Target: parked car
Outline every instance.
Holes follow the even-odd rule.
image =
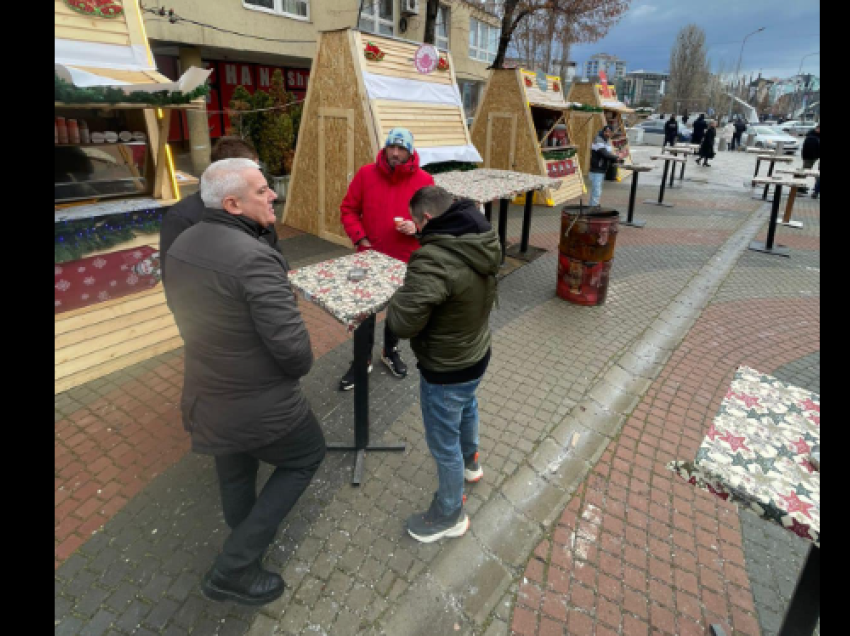
[[[779,128],[761,125],[748,126],[744,136],[755,135],[753,142],[756,147],[771,149],[775,148],[777,142],[784,142],[784,154],[794,154],[800,149],[800,143],[799,139],[790,135]]]
[[[649,145],[662,146],[664,142],[664,126],[667,120],[655,119],[651,120],[646,120],[637,124],[634,128],[639,128],[643,130],[643,143]],[[679,132],[678,141],[687,143],[691,141],[692,129],[679,123]]]
[[[814,122],[809,122],[797,121],[788,127],[787,123],[780,126],[781,130],[785,131],[789,135],[800,137],[805,137],[809,131],[813,130],[818,124]]]

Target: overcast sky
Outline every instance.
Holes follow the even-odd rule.
[[[709,58],[714,72],[725,62],[726,72],[734,72],[744,37],[761,27],[766,29],[746,39],[740,73],[757,75],[760,70],[764,77],[787,77],[798,73],[803,56],[820,51],[820,3],[803,0],[713,0],[709,2],[698,2],[694,0],[633,0],[627,12],[606,37],[592,44],[573,45],[569,59],[578,63],[578,73],[582,75],[584,63],[594,54],[604,52],[626,60],[627,70],[668,71],[670,53],[678,31],[690,23],[696,24],[705,31]],[[803,71],[820,76],[820,55],[812,55],[803,60]]]

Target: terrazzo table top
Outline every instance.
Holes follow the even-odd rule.
[[[811,449],[820,447],[820,395],[786,383],[748,367],[741,366],[736,371],[733,381],[707,434],[699,448],[694,461],[673,461],[667,466],[690,483],[750,509],[762,517],[812,542],[819,547],[820,517],[820,473],[811,460]]]
[[[406,263],[371,250],[349,255],[290,271],[288,275],[292,285],[307,300],[317,304],[352,331],[371,315],[385,309],[397,289],[402,286],[406,272]],[[356,282],[348,279],[349,271],[353,268],[362,268],[366,270],[365,279]]]
[[[552,178],[511,171],[482,168],[468,171],[457,171],[435,174],[434,179],[436,185],[442,187],[456,197],[468,198],[480,204],[500,199],[511,199],[516,196],[534,190],[539,190],[545,188],[556,189],[561,186],[562,180]]]

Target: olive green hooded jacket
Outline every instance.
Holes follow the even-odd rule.
[[[388,309],[387,319],[390,329],[401,338],[409,338],[421,370],[449,373],[466,369],[481,361],[490,349],[489,315],[498,294],[496,277],[501,261],[501,247],[496,233],[471,200],[463,199],[453,204],[444,214],[429,221],[424,228],[420,240],[421,248],[414,252],[409,262],[404,284],[394,295]]]

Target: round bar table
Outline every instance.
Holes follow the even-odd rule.
[[[646,221],[642,220],[634,220],[633,217],[639,173],[644,172],[649,172],[655,167],[650,164],[624,164],[617,167],[624,170],[631,170],[633,173],[633,179],[630,191],[627,220],[619,224],[629,226],[640,228],[646,226]]]

